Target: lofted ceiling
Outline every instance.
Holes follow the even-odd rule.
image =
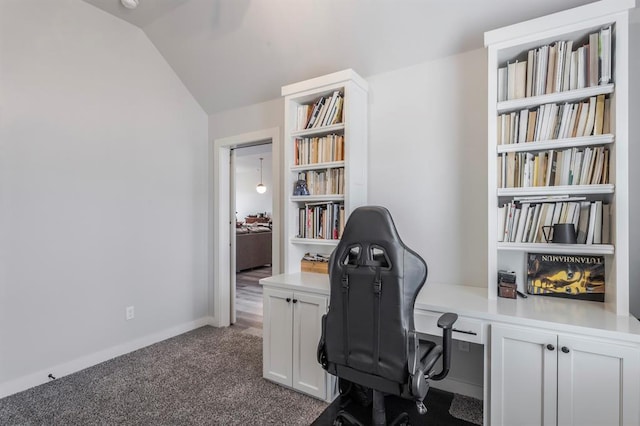
[[[175,71],[206,112],[210,114],[278,98],[281,86],[350,67],[365,77],[483,47],[483,35],[485,31],[588,3],[594,0],[235,0],[141,0],[137,10],[124,9],[119,0],[83,0],[141,28]]]

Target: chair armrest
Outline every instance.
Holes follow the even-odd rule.
[[[454,313],[445,313],[439,318],[437,323],[438,327],[445,329],[443,330],[452,329],[453,325],[458,318],[458,315]]]
[[[454,313],[444,313],[438,320],[437,326],[443,329],[443,334],[442,338],[443,342],[442,363],[442,371],[439,373],[430,377],[433,380],[442,380],[447,376],[450,368],[452,340],[452,331],[453,325],[458,318],[458,315]]]

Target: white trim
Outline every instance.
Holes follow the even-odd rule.
[[[530,34],[537,34],[559,28],[565,28],[568,22],[574,22],[577,15],[582,20],[587,20],[613,14],[635,8],[636,4],[636,0],[603,0],[553,14],[485,32],[484,39],[484,43],[485,47],[504,42],[509,42],[517,38],[526,36]]]
[[[49,382],[48,375],[51,374],[58,379],[65,376],[96,365],[122,355],[126,354],[162,341],[207,325],[213,325],[213,318],[208,316],[179,325],[108,348],[73,360],[62,364],[55,365],[1,384],[0,385],[0,398],[8,396],[48,382]]]
[[[230,189],[229,164],[231,149],[245,145],[251,145],[261,141],[271,141],[272,145],[273,218],[272,259],[272,271],[274,275],[279,274],[281,270],[281,226],[282,222],[281,205],[281,166],[280,127],[271,128],[213,140],[211,147],[212,151],[212,169],[210,174],[213,190],[210,194],[210,203],[209,260],[209,288],[212,289],[209,304],[211,313],[214,319],[214,326],[221,327],[227,326],[231,324],[230,300],[231,296],[230,285],[222,285],[231,281],[231,261],[230,250],[231,240],[229,223],[232,219],[229,212]]]
[[[329,86],[348,81],[352,81],[366,91],[368,90],[368,83],[352,69],[346,69],[344,70],[288,85],[282,87],[281,92],[282,97],[310,90],[316,91]]]

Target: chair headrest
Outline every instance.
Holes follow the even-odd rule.
[[[416,257],[417,262],[424,264],[423,259],[404,244],[398,233],[390,213],[384,206],[363,206],[355,209],[351,214],[346,224],[341,240],[332,256],[332,266],[335,262],[341,270],[347,264],[354,266],[379,266],[390,269],[395,268],[400,274],[406,259],[407,251],[410,257]]]

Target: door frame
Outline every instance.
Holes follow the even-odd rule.
[[[210,191],[209,212],[209,287],[209,307],[210,313],[213,318],[213,325],[217,327],[225,327],[230,325],[232,317],[231,308],[231,273],[235,274],[235,270],[231,271],[232,263],[231,242],[231,229],[236,217],[231,217],[230,211],[231,189],[230,175],[231,171],[231,149],[244,147],[266,142],[270,140],[272,145],[272,227],[272,272],[275,276],[281,272],[281,226],[282,222],[281,207],[281,140],[279,127],[266,129],[213,140],[211,145],[212,153],[212,166],[210,170],[210,180],[214,191]]]

